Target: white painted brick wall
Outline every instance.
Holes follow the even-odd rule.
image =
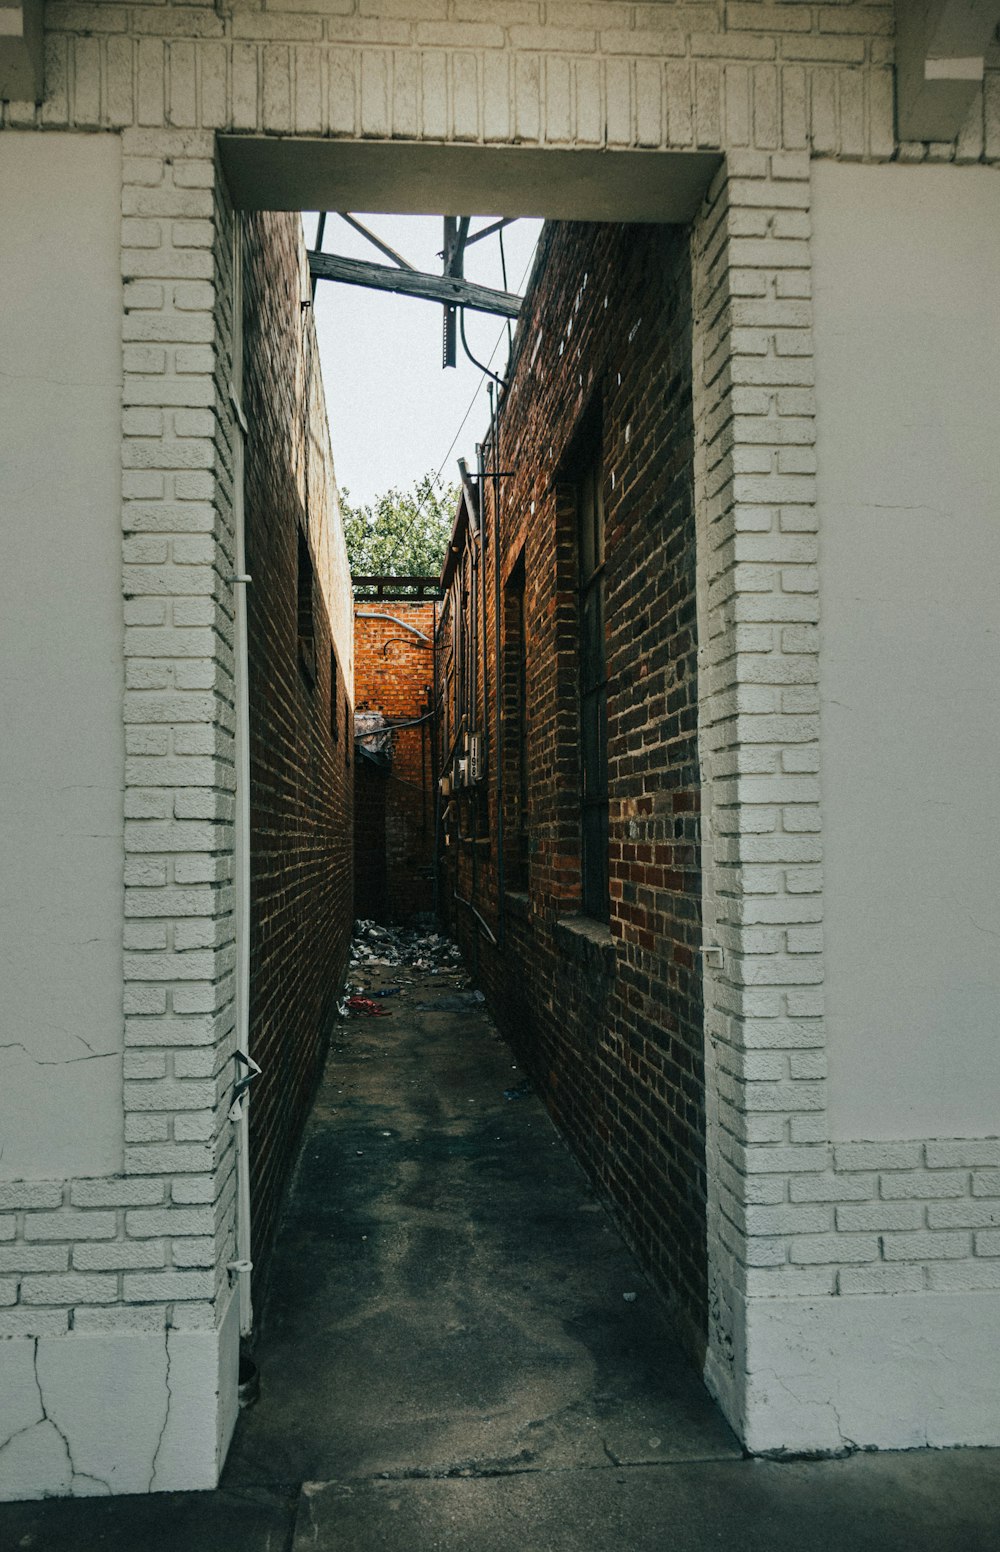
[[[49,4],[46,13],[47,90],[44,105],[8,103],[4,121],[12,125],[258,130],[265,132],[579,145],[812,149],[815,154],[883,158],[893,155],[893,4],[683,4],[550,3],[474,6],[455,0],[428,8],[418,0],[398,5],[285,3],[272,10],[256,0],[220,0],[220,4]],[[904,157],[969,160],[1000,154],[1000,59],[991,55],[986,84],[954,146],[905,146]]]

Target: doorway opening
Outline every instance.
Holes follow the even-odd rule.
[[[329,643],[315,638],[315,695],[325,699],[322,746],[309,736],[290,738],[307,779],[273,776],[273,653],[261,647],[250,721],[259,787],[293,822],[268,829],[256,804],[257,919],[270,954],[257,958],[251,1041],[271,1036],[278,1051],[287,1017],[268,979],[289,989],[288,931],[316,945],[318,888],[327,925],[321,972],[297,999],[318,1031],[332,1014],[333,964],[345,958],[351,915],[432,910],[458,941],[500,1027],[569,1144],[671,1306],[686,1347],[699,1356],[706,1333],[705,1107],[701,986],[690,255],[687,228],[717,158],[316,144],[230,138],[221,147],[234,199],[251,224],[275,209],[358,212],[445,210],[456,241],[469,211],[548,216],[505,372],[497,373],[478,447],[455,471],[456,499],[440,573],[414,573],[396,588],[372,571],[351,606],[350,648],[338,654],[346,620],[331,618]],[[257,1189],[275,1193],[288,1165],[278,1133],[293,1140],[317,1069],[303,1061],[297,1095],[260,1117]],[[359,693],[361,625],[386,696]],[[306,314],[330,265],[315,247],[300,304]],[[352,873],[346,850],[360,832],[350,906],[328,879]],[[307,435],[297,489],[315,493],[318,475]],[[265,640],[272,627],[262,603],[249,628]],[[308,788],[329,772],[320,819]],[[336,580],[336,563],[313,556],[313,570]],[[256,528],[275,536],[272,504]]]

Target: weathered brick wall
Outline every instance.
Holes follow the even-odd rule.
[[[355,854],[355,914],[395,922],[432,908],[435,804],[431,723],[428,719],[433,697],[433,641],[436,609],[434,603],[358,601],[355,611],[355,680],[357,709],[379,712],[389,721],[401,724],[392,736],[392,766],[386,774],[359,756],[356,767]],[[373,614],[388,615],[393,619],[365,617]]]
[[[685,1316],[693,1340],[704,1340],[706,1297],[703,1033],[698,833],[697,690],[689,250],[681,229],[563,224],[546,228],[537,276],[520,329],[520,356],[499,424],[499,466],[513,472],[501,482],[501,571],[504,582],[524,549],[530,840],[527,899],[508,902],[505,946],[495,953],[466,911],[457,917],[464,942],[476,939],[480,970],[502,1022],[540,1085],[557,1120],[655,1275]],[[608,929],[580,919],[580,788],[576,528],[572,448],[583,421],[599,415],[603,422],[607,616],[611,916]],[[488,732],[491,740],[491,853],[479,849],[475,881],[470,846],[453,836],[458,888],[500,932],[496,861],[497,831],[492,484],[486,506]],[[507,697],[508,740],[515,738]]]
[[[247,418],[245,503],[248,615],[251,783],[251,929],[250,1048],[264,1073],[254,1086],[250,1128],[255,1273],[262,1275],[280,1201],[322,1056],[332,1007],[344,971],[351,924],[353,748],[347,734],[350,718],[350,641],[338,640],[331,624],[334,590],[348,585],[343,562],[338,563],[339,517],[314,331],[304,270],[299,217],[263,214],[246,219],[244,303],[244,407]],[[299,543],[304,538],[312,558],[313,676],[300,659],[298,600]]]

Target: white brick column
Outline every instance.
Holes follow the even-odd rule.
[[[220,1359],[227,1394],[219,1412],[217,1450],[224,1451],[236,1383],[231,1281],[225,1267],[234,1256],[235,1141],[226,1110],[234,1076],[235,974],[233,866],[234,758],[232,456],[229,402],[231,329],[230,216],[215,165],[212,133],[132,130],[124,132],[122,263],[124,290],[123,503],[126,652],[125,1006],[126,1014],[126,1174],[163,1177],[168,1187],[162,1208],[126,1217],[128,1234],[160,1237],[170,1252],[167,1266],[125,1279],[124,1300],[164,1305],[171,1329],[226,1333]]]
[[[233,562],[230,406],[231,217],[216,169],[211,131],[124,130],[121,185],[122,363],[121,519],[125,672],[123,1153],[119,1173],[109,1178],[0,1182],[0,1498],[36,1497],[54,1493],[133,1492],[215,1486],[236,1414],[239,1312],[227,1264],[235,1258],[235,1140],[228,1110],[234,1074],[233,728]]]
[[[830,1275],[810,1265],[819,1241],[795,1239],[834,1228],[832,1207],[790,1201],[789,1180],[799,1171],[821,1170],[827,1158],[823,1087],[820,829],[818,766],[818,651],[809,232],[809,162],[807,153],[734,151],[717,178],[694,234],[696,481],[698,512],[704,810],[705,938],[722,952],[706,955],[710,1312],[707,1376],[738,1428],[747,1422],[745,1301],[772,1292],[828,1292]]]
[[[818,570],[810,236],[811,164],[807,153],[733,150],[715,182],[693,233],[696,450],[706,946],[705,984],[709,1210],[710,1322],[706,1377],[744,1441],[756,1451],[990,1442],[996,1435],[995,1391],[981,1367],[999,1286],[1000,1145],[995,1138],[833,1142],[827,1117],[823,979]]]

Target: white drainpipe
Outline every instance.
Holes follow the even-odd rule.
[[[236,774],[234,851],[236,931],[236,1036],[237,1058],[236,1088],[230,1113],[237,1135],[237,1187],[236,1258],[227,1269],[238,1278],[241,1334],[246,1337],[252,1329],[251,1276],[251,1234],[248,1113],[250,1080],[261,1070],[249,1054],[250,887],[249,718],[246,586],[252,581],[245,572],[244,491],[244,439],[248,429],[241,403],[243,371],[242,346],[242,218],[234,216],[233,265],[233,379],[229,390],[236,421],[234,441],[233,515],[235,534],[234,602],[235,606],[235,712]]]

